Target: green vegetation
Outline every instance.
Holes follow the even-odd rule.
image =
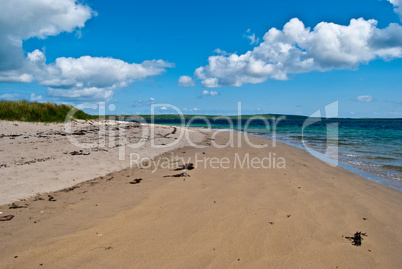
[[[3,120],[16,121],[39,122],[64,122],[69,113],[73,109],[73,118],[76,119],[88,120],[89,119],[96,119],[99,117],[89,115],[78,109],[72,106],[62,104],[58,105],[49,102],[43,103],[33,102],[29,102],[25,100],[17,101],[10,101],[0,100],[0,119]],[[73,119],[70,116],[68,119],[69,120]]]

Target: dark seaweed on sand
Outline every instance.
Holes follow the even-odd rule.
[[[190,170],[194,169],[194,164],[192,163],[187,163],[189,164],[185,164],[181,166],[180,167],[175,169],[175,171],[186,170]]]
[[[352,241],[352,245],[359,246],[361,246],[363,238],[362,236],[367,236],[366,233],[358,232],[356,232],[353,237],[344,237],[347,239],[351,241]]]

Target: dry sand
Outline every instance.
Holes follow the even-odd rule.
[[[71,123],[71,130],[65,123],[53,124],[0,121],[0,205],[32,196],[39,193],[59,190],[93,178],[130,167],[130,154],[134,153],[139,155],[132,155],[132,160],[139,158],[151,158],[170,150],[188,145],[185,139],[177,139],[181,135],[189,135],[195,143],[204,140],[204,135],[200,132],[174,127],[155,125],[154,136],[152,134],[150,125],[126,122],[108,121],[75,121]],[[151,143],[162,146],[160,148],[150,147]],[[140,148],[134,146],[143,144]],[[175,128],[179,129],[172,134]],[[176,145],[169,146],[172,142]],[[73,144],[70,140],[77,143]]]
[[[402,196],[400,192],[366,180],[339,167],[332,167],[296,148],[278,143],[275,149],[266,138],[249,137],[252,142],[258,145],[269,143],[269,148],[257,149],[250,146],[241,138],[242,146],[228,147],[220,149],[209,145],[216,143],[223,145],[228,141],[230,135],[234,135],[237,143],[239,134],[221,133],[214,140],[201,142],[206,148],[181,148],[161,155],[156,160],[161,160],[159,167],[125,169],[80,184],[73,188],[49,194],[57,201],[50,201],[47,194],[15,203],[26,208],[10,209],[6,206],[0,207],[3,215],[14,214],[14,219],[0,223],[1,230],[0,265],[4,268],[244,268],[400,268],[402,264],[402,228]],[[253,166],[259,167],[258,160],[268,156],[271,152],[271,168],[240,166],[246,155],[255,160]],[[195,170],[183,170],[191,177],[164,177],[184,172],[174,170],[179,164],[194,162]],[[357,231],[365,233],[361,246],[354,246],[346,237],[352,237]],[[286,164],[273,167],[273,159],[278,163],[284,159]],[[224,160],[224,167],[218,168],[217,160]],[[138,184],[129,183],[141,178]],[[268,166],[269,162],[266,158],[263,165]],[[170,167],[161,164],[170,163]]]

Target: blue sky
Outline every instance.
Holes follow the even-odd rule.
[[[242,114],[275,113],[309,115],[335,101],[339,101],[339,117],[402,117],[402,34],[400,0],[272,1],[117,1],[94,1],[76,2],[72,0],[55,0],[52,5],[43,1],[0,0],[0,38],[6,41],[0,47],[0,99],[23,99],[73,104],[104,102],[115,105],[116,109],[106,113],[129,114],[149,114],[151,104],[172,104],[188,114],[236,114],[237,102],[242,102]],[[168,113],[173,111],[161,109],[157,113]]]

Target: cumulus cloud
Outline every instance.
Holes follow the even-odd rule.
[[[304,25],[299,19],[295,18],[284,25],[283,30],[272,28],[265,34],[261,43],[252,50],[240,55],[235,54],[211,56],[208,59],[208,65],[196,69],[194,75],[201,80],[202,86],[209,88],[227,86],[240,86],[247,83],[262,83],[268,79],[287,80],[289,74],[293,74],[317,71],[329,71],[335,69],[354,69],[361,65],[378,58],[388,60],[402,57],[402,27],[397,24],[390,24],[386,29],[378,29],[376,20],[352,19],[348,26],[324,22],[320,23],[312,30]]]
[[[187,87],[191,87],[195,86],[195,83],[191,77],[187,76],[180,76],[179,80],[178,81],[179,86]]]
[[[84,99],[93,97],[93,99],[107,99],[111,97],[114,89],[124,87],[130,84],[132,81],[144,79],[148,77],[158,75],[166,71],[165,67],[173,67],[173,64],[161,60],[145,61],[141,64],[131,63],[131,64],[118,59],[84,56],[79,58],[68,58],[62,57],[56,59],[55,63],[50,64],[43,68],[37,74],[38,79],[41,84],[49,87],[49,94],[55,96],[59,96],[75,98],[79,98],[80,96]]]
[[[44,98],[40,95],[36,95],[35,93],[31,93],[30,97],[30,101],[40,101]]]
[[[160,60],[145,61],[139,64],[135,63],[128,63],[118,59],[111,58],[83,56],[79,58],[69,58],[63,57],[57,58],[55,62],[50,64],[46,64],[46,57],[41,51],[35,50],[27,56],[25,65],[35,76],[35,80],[40,84],[48,87],[48,94],[53,97],[66,99],[89,100],[100,100],[109,99],[113,94],[113,90],[127,86],[132,82],[136,80],[141,80],[152,76],[159,75],[165,72],[167,67],[173,67],[173,64]]]
[[[363,96],[359,96],[353,99],[356,101],[359,102],[371,102],[373,99],[373,97],[368,95],[361,95]]]
[[[251,35],[251,29],[249,29],[246,31],[246,35],[245,33],[244,37],[249,39],[250,40],[250,44],[252,45],[254,44],[258,44],[260,40],[253,32]]]
[[[402,19],[402,0],[388,0],[394,7],[394,11],[399,14],[399,15]]]
[[[92,17],[94,13],[90,7],[77,2],[74,0],[15,0],[11,1],[5,0],[0,0],[0,38],[2,41],[0,47],[0,71],[16,70],[24,66],[24,53],[22,47],[22,42],[30,38],[35,37],[43,39],[49,36],[55,36],[62,32],[71,32],[84,26],[86,21]],[[5,74],[10,79],[23,82],[28,82],[26,77],[19,78],[15,73],[10,77]]]
[[[82,4],[75,0],[0,0],[0,41],[0,82],[36,82],[42,85],[48,86],[48,94],[56,98],[90,100],[109,99],[113,94],[113,90],[126,86],[136,80],[140,80],[163,73],[167,67],[173,67],[173,64],[160,60],[145,61],[141,63],[128,63],[118,59],[86,56],[78,58],[71,58],[61,57],[56,59],[54,63],[46,64],[46,58],[44,53],[38,50],[28,53],[25,58],[22,46],[23,41],[33,37],[44,39],[49,36],[53,36],[65,32],[79,31],[84,26],[86,21],[96,14],[89,6]]]
[[[169,109],[165,106],[163,106],[159,109],[163,110],[167,110]]]
[[[200,94],[203,96],[215,96],[219,94],[217,91],[211,91],[205,90]]]

